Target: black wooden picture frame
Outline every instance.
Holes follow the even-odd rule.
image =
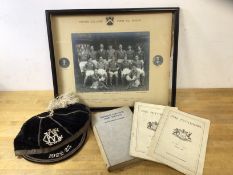
[[[55,56],[53,39],[53,35],[51,21],[51,16],[62,15],[66,16],[67,15],[81,15],[85,14],[88,15],[103,14],[107,14],[112,13],[117,14],[138,13],[168,13],[168,12],[173,14],[173,38],[172,43],[173,47],[172,51],[173,64],[171,70],[172,70],[171,85],[171,93],[170,106],[176,106],[176,88],[177,70],[178,50],[178,46],[179,24],[179,11],[180,11],[179,7],[165,7],[163,8],[132,8],[110,9],[75,9],[53,10],[46,10],[45,12],[46,16],[47,30],[49,46],[52,73],[54,92],[54,97],[58,97],[58,85],[56,69],[55,60]],[[92,108],[92,110],[103,110],[110,109],[113,107],[100,107],[96,108]]]

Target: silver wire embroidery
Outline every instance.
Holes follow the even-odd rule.
[[[51,146],[62,141],[63,137],[62,135],[58,135],[59,129],[57,128],[53,128],[55,129],[48,129],[48,131],[44,133],[43,141],[48,145]]]

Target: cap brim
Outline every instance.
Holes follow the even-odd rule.
[[[78,151],[84,144],[86,140],[87,136],[87,131],[86,131],[76,139],[73,141],[63,146],[58,149],[48,153],[36,154],[27,155],[23,155],[24,158],[30,161],[40,163],[53,163],[62,161],[70,157]]]

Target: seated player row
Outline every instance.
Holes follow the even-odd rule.
[[[113,86],[113,76],[115,79],[115,85],[117,88],[119,80],[118,82],[119,75],[121,80],[126,80],[130,83],[132,87],[137,87],[144,84],[144,79],[145,75],[144,68],[144,64],[142,60],[139,60],[139,56],[135,54],[135,60],[133,61],[128,60],[126,54],[124,58],[124,59],[121,63],[117,62],[116,57],[114,57],[109,61],[108,62],[103,59],[103,57],[100,57],[96,64],[93,61],[91,57],[89,58],[87,62],[84,66],[83,68],[84,78],[84,87],[86,87],[88,78],[96,79],[96,77],[101,77],[102,82],[100,86],[105,87],[103,83],[104,81],[107,89],[108,85]],[[95,83],[94,87],[98,88],[95,86],[99,83]],[[93,84],[89,87],[93,88]],[[107,83],[108,78],[109,80],[109,84]]]
[[[117,60],[122,59],[124,59],[125,55],[130,60],[134,59],[135,55],[139,55],[138,56],[140,60],[144,60],[144,52],[143,52],[141,47],[139,46],[137,46],[136,51],[133,50],[131,45],[129,45],[127,46],[127,50],[124,50],[122,44],[119,44],[118,48],[119,49],[115,50],[112,45],[108,45],[108,49],[106,50],[104,49],[104,45],[102,44],[100,44],[99,48],[97,51],[95,50],[93,45],[92,45],[89,47],[82,45],[79,46],[77,50],[78,55],[78,59],[80,62],[83,61],[87,61],[87,59],[91,57],[93,60],[97,60],[101,57],[106,60],[112,59],[114,56]]]

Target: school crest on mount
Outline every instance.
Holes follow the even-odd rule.
[[[51,146],[61,141],[62,141],[63,137],[62,135],[58,135],[59,131],[59,129],[57,128],[53,128],[55,129],[48,129],[48,131],[44,133],[43,141],[48,145]]]
[[[106,19],[106,24],[109,25],[113,25],[114,23],[114,17],[112,16],[107,16]]]

